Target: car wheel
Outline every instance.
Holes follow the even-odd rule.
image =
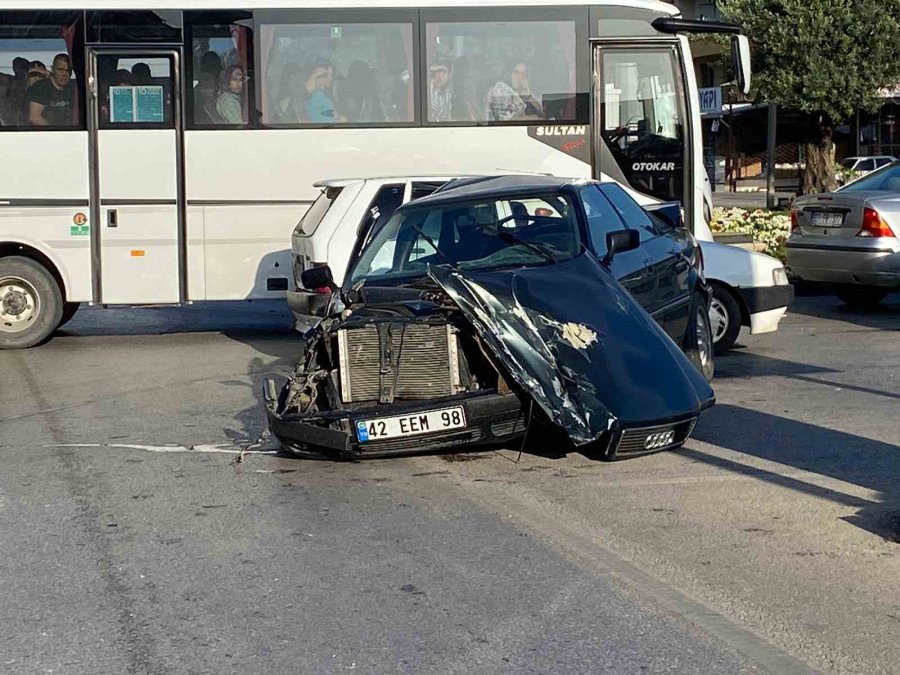
[[[61,327],[68,323],[73,318],[80,307],[80,303],[66,302],[63,307],[62,316],[57,328]]]
[[[55,279],[45,267],[31,259],[17,256],[0,259],[0,348],[11,349],[31,347],[45,340],[58,326],[62,316],[63,304],[60,288]]]
[[[714,371],[714,350],[710,319],[709,307],[706,302],[701,296],[697,295],[692,305],[690,322],[685,337],[684,353],[709,382],[713,379]]]
[[[713,288],[713,296],[710,302],[709,315],[715,353],[719,354],[725,352],[733,346],[740,332],[741,326],[741,314],[738,302],[729,290],[716,284]]]
[[[835,291],[836,296],[849,307],[857,309],[871,309],[877,306],[887,295],[889,291],[877,287],[861,286],[846,286]]]

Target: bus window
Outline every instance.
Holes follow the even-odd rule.
[[[260,18],[258,30],[262,92],[260,101],[263,123],[274,126],[287,126],[333,124],[378,124],[410,122],[414,119],[413,23],[268,23]]]
[[[188,89],[188,118],[193,128],[216,126],[242,127],[259,121],[254,106],[253,46],[251,20],[252,16],[249,12],[221,13],[198,12],[185,14],[189,32],[190,53],[188,57],[189,69],[186,89]]]
[[[686,138],[686,117],[683,85],[676,52],[670,48],[637,49],[619,48],[602,48],[600,67],[602,82],[598,88],[601,93],[602,140],[605,146],[601,151],[600,169],[611,176],[620,173],[631,187],[640,192],[664,200],[684,201],[684,177]],[[618,173],[604,167],[604,162],[616,162]]]
[[[482,22],[431,22],[426,25],[427,91],[428,122],[500,122],[538,120],[576,121],[576,23],[572,21],[516,21]]]
[[[98,89],[100,100],[100,128],[173,128],[174,122],[172,94],[173,88],[171,57],[159,56],[142,56],[138,55],[126,57],[114,54],[100,54],[97,59]]]
[[[0,15],[0,127],[38,130],[55,129],[84,129],[83,103],[83,46],[81,12],[18,12],[2,11]]]

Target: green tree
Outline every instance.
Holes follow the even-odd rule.
[[[829,191],[835,188],[833,130],[835,125],[852,117],[858,108],[874,111],[882,104],[877,95],[879,88],[897,86],[900,79],[900,0],[719,0],[719,6],[726,19],[742,25],[753,46],[753,94],[756,98],[800,111],[802,115],[806,161],[802,187],[803,193]]]

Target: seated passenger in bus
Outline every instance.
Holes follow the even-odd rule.
[[[274,103],[276,108],[275,121],[282,123],[300,123],[304,121],[303,114],[306,95],[305,80],[302,68],[299,64],[291,62],[286,64],[283,69],[277,98]]]
[[[429,122],[447,122],[452,120],[452,112],[453,98],[451,84],[451,69],[450,64],[442,60],[436,60],[429,68],[430,79],[429,96]]]
[[[139,62],[133,65],[131,71],[132,80],[135,86],[144,86],[153,84],[153,80],[150,66],[147,63]]]
[[[336,113],[333,90],[334,78],[334,67],[329,61],[322,59],[315,61],[306,80],[305,89],[307,95],[304,108],[306,119],[312,123],[326,123],[343,122],[347,120]]]
[[[242,66],[232,65],[225,70],[222,80],[222,89],[218,96],[216,103],[216,112],[226,124],[246,124],[244,86],[246,79]]]
[[[71,81],[71,59],[67,54],[61,53],[54,57],[50,77],[37,82],[27,89],[26,96],[28,103],[28,122],[35,126],[70,126],[75,124],[75,96],[74,85]]]
[[[222,59],[215,51],[207,51],[202,56],[200,62],[200,70],[197,82],[193,89],[194,115],[194,122],[198,124],[221,124],[223,121],[216,110],[219,91],[219,84],[223,68]]]
[[[351,122],[384,122],[387,118],[376,87],[376,71],[365,62],[360,60],[355,60],[350,63],[347,78],[341,81],[336,100],[339,105],[339,109],[344,118]]]
[[[0,126],[18,126],[25,89],[26,76],[30,68],[30,62],[23,57],[15,57],[12,63],[13,75],[0,74]]]
[[[499,81],[488,91],[487,98],[489,121],[504,121],[520,119],[542,119],[544,115],[540,103],[531,95],[528,79],[528,66],[523,60],[511,61],[506,71],[509,81]]]

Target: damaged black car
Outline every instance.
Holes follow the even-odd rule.
[[[708,317],[709,290],[703,280],[698,244],[673,218],[647,214],[617,185],[583,180],[522,176],[462,179],[398,209],[362,249],[324,320],[305,336],[299,366],[280,391],[268,380],[265,393],[270,429],[284,447],[302,455],[343,459],[470,448],[521,441],[535,424],[554,432],[586,454],[608,459],[680,447],[688,438],[702,410],[712,405],[712,345]],[[327,266],[304,271],[306,287],[334,286]]]

